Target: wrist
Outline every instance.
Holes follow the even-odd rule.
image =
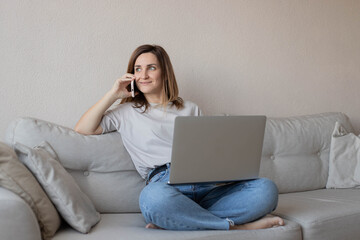
[[[107,99],[108,99],[109,102],[114,103],[117,99],[118,101],[118,97],[112,92],[110,91],[106,93],[104,97]]]

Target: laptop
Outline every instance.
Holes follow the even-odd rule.
[[[171,157],[171,167],[170,176],[168,184],[203,183],[216,183],[253,179],[258,178],[259,174],[260,165],[266,120],[266,116],[178,116],[175,120],[173,143]]]

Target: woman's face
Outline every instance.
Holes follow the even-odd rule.
[[[134,70],[134,74],[136,78],[136,84],[139,90],[144,93],[145,96],[149,102],[159,102],[161,99],[162,86],[161,71],[159,63],[156,56],[152,53],[144,53],[139,55],[135,62]]]

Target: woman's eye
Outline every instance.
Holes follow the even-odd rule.
[[[136,73],[137,72],[140,72],[142,70],[139,68],[135,68]]]
[[[150,70],[155,70],[157,68],[153,67],[150,67]]]

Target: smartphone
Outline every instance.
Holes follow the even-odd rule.
[[[132,81],[131,82],[131,92],[133,99],[135,96],[135,86],[134,88],[135,82],[134,84],[135,80],[134,80]]]
[[[136,82],[135,81],[137,80],[132,80],[134,81],[131,81],[130,87],[130,91],[133,98],[135,97],[135,93],[140,91],[137,89]]]

